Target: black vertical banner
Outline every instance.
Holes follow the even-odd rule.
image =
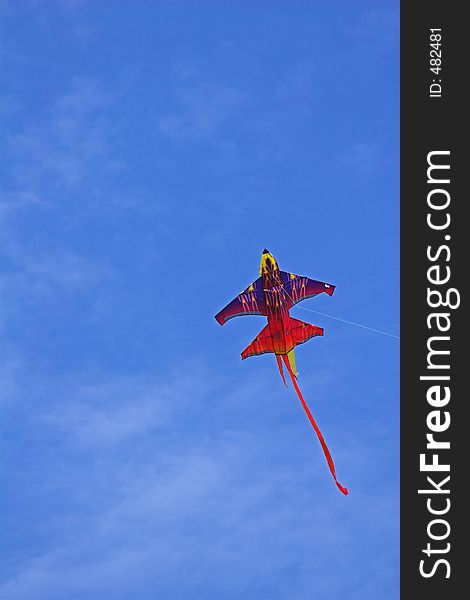
[[[463,114],[467,71],[464,67],[466,21],[463,14],[464,3],[431,1],[401,3],[401,533],[401,600],[461,598],[467,586],[468,568],[465,561],[463,512],[469,503],[467,480],[470,433],[466,426],[468,395],[463,386],[464,370],[470,371],[467,325],[463,320],[467,291],[463,289],[469,276],[470,238],[466,220],[469,195],[462,185],[469,171],[464,162],[468,154],[463,141],[468,134],[468,116]]]

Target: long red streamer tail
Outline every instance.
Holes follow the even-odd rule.
[[[284,376],[281,358],[280,357],[279,355],[276,355],[276,358],[280,374],[285,386],[287,387],[287,384]]]
[[[348,490],[339,483],[336,476],[334,463],[328,448],[320,430],[313,417],[303,397],[298,385],[287,356],[283,354],[283,359],[288,371],[294,387],[305,412],[317,435],[323,450],[331,473],[339,490],[345,495],[348,495]]]

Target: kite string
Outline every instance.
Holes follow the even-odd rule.
[[[373,328],[354,322],[337,317],[324,313],[310,309],[306,307],[299,306],[298,308],[320,315],[339,321],[358,327],[364,329],[375,332],[380,334],[398,339],[401,337],[393,334],[380,330]]]
[[[401,337],[393,334],[380,330],[363,325],[358,323],[347,320],[314,310],[303,306],[298,306],[298,308],[320,315],[342,322],[364,329],[375,332],[380,334],[398,339]],[[296,304],[295,300],[292,298],[283,285],[283,288],[287,296],[291,299],[294,304]]]

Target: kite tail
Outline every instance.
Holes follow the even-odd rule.
[[[280,356],[276,354],[276,358],[280,374],[285,386],[288,387],[286,382],[283,370],[282,363]]]
[[[295,376],[289,363],[289,358],[285,355],[283,355],[284,362],[289,372],[289,374],[300,401],[306,413],[308,418],[314,429],[317,435],[322,447],[331,473],[339,490],[345,495],[348,495],[348,490],[338,482],[335,471],[334,463],[328,448],[319,428],[318,427],[306,403],[298,386]]]

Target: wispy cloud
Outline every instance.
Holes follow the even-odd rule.
[[[129,90],[128,79],[108,88],[95,78],[73,77],[61,92],[56,94],[41,114],[20,119],[4,141],[10,168],[9,176],[2,191],[1,204],[1,236],[3,240],[6,266],[1,277],[3,309],[1,318],[10,319],[15,314],[27,313],[36,304],[60,299],[65,302],[73,295],[98,302],[103,290],[109,289],[116,272],[101,254],[92,256],[87,245],[73,243],[81,235],[89,238],[90,221],[95,228],[93,235],[102,240],[101,250],[107,241],[109,218],[118,219],[132,211],[135,216],[142,208],[147,215],[160,211],[160,204],[146,185],[133,179],[125,185],[120,185],[120,176],[128,170],[123,151],[124,132],[117,118],[119,103]],[[113,292],[116,297],[120,294],[115,286]]]
[[[379,145],[374,142],[367,142],[359,141],[343,151],[338,157],[338,166],[359,180],[364,180],[376,175],[377,170],[381,168],[381,158]]]
[[[310,598],[312,581],[321,575],[315,596],[323,600],[331,599],[331,590],[346,590],[348,584],[337,580],[336,571],[339,562],[352,565],[361,558],[347,554],[361,528],[384,528],[384,513],[395,514],[394,498],[385,490],[374,495],[373,506],[364,511],[372,499],[360,493],[356,503],[347,505],[326,478],[327,470],[320,457],[284,462],[282,453],[295,451],[281,435],[285,424],[272,422],[270,429],[249,429],[222,417],[221,409],[230,414],[241,400],[244,408],[263,402],[258,386],[248,380],[223,396],[223,407],[213,401],[225,386],[223,379],[210,377],[202,363],[180,365],[179,373],[169,373],[161,379],[126,376],[92,380],[88,374],[43,383],[31,396],[28,420],[13,442],[21,445],[24,434],[29,436],[33,454],[24,474],[34,487],[21,491],[39,506],[48,505],[51,497],[62,499],[62,507],[48,514],[46,526],[53,534],[45,547],[16,565],[1,589],[8,600],[63,599],[98,594],[105,598],[126,598],[129,586],[150,585],[155,598],[193,593],[203,598],[226,597],[227,581],[238,596],[255,597]],[[276,574],[292,571],[291,584],[284,589],[278,587]],[[368,583],[355,581],[354,590],[368,587],[368,599],[378,591],[371,578]],[[316,489],[319,483],[331,492],[329,502],[319,501]],[[224,578],[208,579],[208,568],[222,571]],[[318,467],[319,472],[314,485],[307,485]],[[205,427],[199,413],[204,412],[209,427]],[[183,569],[187,575],[181,580],[175,575]],[[275,446],[271,437],[274,429],[278,432]],[[355,454],[360,456],[364,449],[355,447]]]
[[[113,269],[96,259],[91,261],[75,253],[66,251],[58,252],[34,251],[34,245],[23,248],[10,242],[5,245],[8,265],[0,276],[0,286],[2,290],[2,321],[4,325],[22,314],[37,311],[39,307],[45,310],[52,310],[59,304],[63,305],[72,300],[76,302],[78,298],[90,297],[106,288],[104,282],[110,283],[113,278]]]
[[[197,75],[193,77],[193,70],[188,67],[183,71],[182,65],[178,63],[173,91],[173,98],[174,110],[170,112],[163,111],[155,114],[154,121],[159,131],[173,143],[217,141],[224,138],[223,128],[228,124],[233,126],[235,120],[246,104],[247,96],[246,92],[224,82],[218,81],[208,81],[196,71]]]
[[[92,79],[82,78],[75,78],[70,91],[59,97],[50,109],[46,111],[43,120],[29,123],[23,130],[11,135],[7,141],[12,160],[13,173],[19,185],[33,187],[52,177],[54,185],[75,186],[96,170],[96,161],[101,169],[114,170],[119,168],[121,164],[113,150],[115,143],[116,129],[107,115],[107,109],[116,99]]]

